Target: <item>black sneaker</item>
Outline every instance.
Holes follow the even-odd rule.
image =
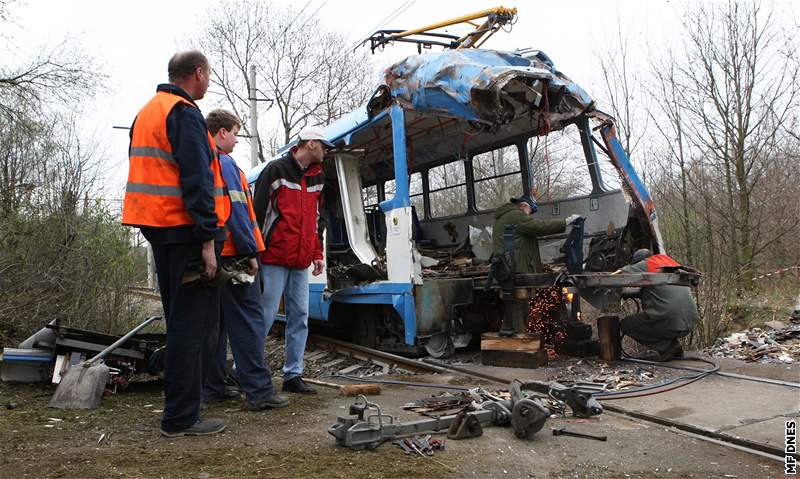
[[[225,424],[223,420],[219,419],[200,419],[193,425],[188,428],[178,431],[170,432],[160,429],[160,432],[163,436],[172,438],[186,436],[203,436],[216,434],[222,432],[225,428]]]
[[[267,409],[272,408],[279,408],[287,406],[289,403],[288,399],[284,396],[276,393],[274,393],[266,398],[257,402],[247,402],[247,409],[255,411]]]
[[[302,380],[302,379],[299,375],[288,380],[285,380],[281,389],[285,392],[290,392],[304,394],[317,394],[316,390]]]

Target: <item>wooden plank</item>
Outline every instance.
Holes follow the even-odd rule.
[[[538,352],[541,348],[540,334],[526,333],[520,333],[510,337],[503,337],[495,332],[490,332],[481,334],[481,350],[518,351]]]
[[[547,357],[546,350],[543,348],[536,352],[520,351],[508,351],[482,350],[481,355],[482,365],[519,368],[538,368],[547,364]]]

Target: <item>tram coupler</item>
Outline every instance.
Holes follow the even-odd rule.
[[[448,431],[448,438],[457,439],[480,436],[484,426],[511,426],[519,439],[530,439],[543,428],[551,413],[540,398],[524,396],[523,390],[531,390],[565,402],[577,417],[588,417],[602,413],[602,408],[587,390],[554,383],[523,382],[516,380],[510,384],[511,399],[502,400],[494,398],[481,402],[474,402],[466,409],[455,414],[406,422],[397,422],[392,416],[385,414],[377,403],[370,402],[365,396],[359,396],[349,409],[350,417],[337,417],[337,422],[328,428],[328,432],[334,436],[337,445],[355,449],[374,449],[384,442],[420,434]]]

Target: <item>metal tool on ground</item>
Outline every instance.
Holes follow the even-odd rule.
[[[522,390],[532,391],[555,399],[564,403],[571,409],[573,416],[586,418],[602,414],[603,410],[602,405],[592,396],[597,390],[584,385],[575,385],[567,386],[560,383],[554,382],[549,383],[537,381],[523,382],[516,380],[511,383],[511,390],[512,398],[524,398]]]
[[[392,441],[392,445],[393,444],[399,447],[403,450],[405,455],[410,455],[414,451],[405,443],[405,439],[399,439]]]
[[[458,440],[482,436],[483,432],[483,429],[479,420],[474,415],[470,415],[465,411],[460,411],[456,416],[448,429],[447,437],[454,440]]]
[[[551,429],[554,436],[568,436],[582,438],[590,439],[600,441],[607,441],[607,436],[604,435],[600,436],[582,433],[579,433],[567,430],[564,427]]]
[[[71,409],[94,409],[99,406],[105,387],[109,379],[109,368],[103,363],[103,359],[126,342],[138,332],[153,322],[162,318],[154,315],[148,318],[134,329],[90,359],[82,362],[70,368],[64,376],[49,403],[49,407]]]
[[[349,410],[350,416],[337,418],[337,423],[329,427],[328,432],[335,437],[337,445],[358,449],[374,449],[384,442],[424,433],[432,433],[448,429],[448,438],[459,439],[480,436],[484,426],[512,426],[515,434],[518,438],[530,439],[543,427],[550,414],[549,410],[535,397],[526,397],[523,391],[527,383],[516,380],[510,386],[512,398],[508,399],[491,399],[480,402],[476,401],[466,410],[454,414],[408,422],[398,422],[390,415],[384,413],[379,405],[370,401],[364,396],[359,396]],[[602,413],[602,407],[594,407],[592,395],[579,392],[570,392],[570,388],[554,383],[548,390],[559,390],[569,406],[576,410],[584,411],[588,416]]]
[[[434,438],[430,434],[423,436],[416,436],[408,438],[397,439],[391,442],[402,449],[405,455],[419,454],[424,457],[428,457],[433,456],[436,450],[445,450],[445,441],[435,438]]]

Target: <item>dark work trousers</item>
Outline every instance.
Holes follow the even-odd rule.
[[[234,284],[229,281],[222,286],[221,303],[221,317],[219,337],[217,347],[204,353],[203,399],[207,400],[221,397],[224,391],[224,380],[226,375],[227,339],[229,338],[240,387],[249,402],[257,404],[273,394],[274,390],[271,378],[271,371],[265,360],[266,323],[261,303],[261,275],[257,274],[253,284]]]
[[[659,327],[659,323],[650,319],[644,312],[622,318],[620,323],[620,327],[622,334],[629,336],[638,342],[659,353],[665,353],[676,340],[689,334],[691,331],[679,331],[666,329]]]
[[[202,283],[181,285],[181,278],[188,264],[196,266],[202,264],[200,243],[187,244],[152,244],[166,323],[167,333],[164,373],[164,385],[165,401],[161,427],[165,432],[175,432],[188,428],[198,421],[201,401],[202,355],[207,342],[217,343],[219,321],[220,287]]]

